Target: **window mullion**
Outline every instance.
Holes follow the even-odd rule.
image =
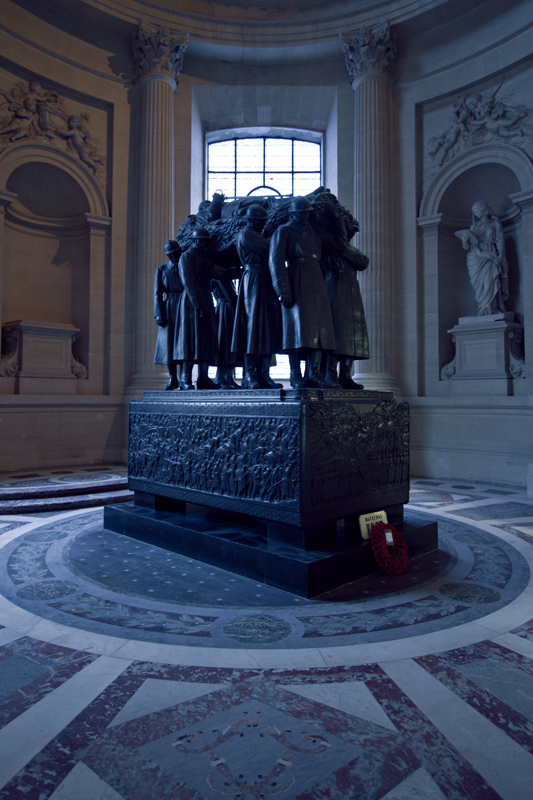
[[[291,143],[291,183],[292,191],[291,193],[294,197],[294,138]]]

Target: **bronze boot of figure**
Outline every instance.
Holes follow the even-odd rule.
[[[222,390],[233,390],[241,388],[234,380],[233,376],[234,370],[233,366],[226,366],[218,365],[215,381]]]
[[[243,378],[241,384],[241,388],[246,389],[258,389],[262,388],[257,373],[257,364],[255,356],[244,354],[244,360],[245,364],[243,374]]]
[[[192,390],[195,388],[192,379],[192,371],[194,362],[190,361],[184,361],[182,365],[179,384],[182,390]]]
[[[172,363],[168,364],[169,380],[164,390],[172,390],[180,388],[180,384],[177,375],[177,361]]]
[[[361,384],[357,383],[352,379],[351,374],[354,358],[342,357],[340,360],[339,377],[338,382],[343,389],[354,390],[361,390],[365,387]]]
[[[325,389],[330,388],[334,388],[334,385],[324,378],[320,372],[320,368],[322,352],[318,350],[311,353],[308,357],[309,372],[307,380],[307,386],[311,388],[320,388]]]
[[[337,374],[337,366],[339,361],[338,356],[330,353],[327,357],[327,367],[325,377],[326,382],[328,382],[332,388],[341,388],[341,386]]]
[[[301,365],[300,361],[301,357],[299,352],[295,351],[289,353],[290,375],[290,379],[291,387],[295,389],[302,389],[307,387],[307,382],[303,377],[301,371]]]
[[[273,381],[270,376],[269,373],[271,359],[271,355],[261,355],[259,363],[259,381],[261,388],[274,389],[278,389],[283,388],[283,384]]]
[[[210,379],[208,375],[208,370],[209,366],[208,362],[198,362],[198,368],[199,372],[197,382],[197,390],[216,390],[220,388],[219,384]]]

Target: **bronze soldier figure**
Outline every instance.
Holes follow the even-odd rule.
[[[179,326],[177,331],[176,356],[182,363],[180,385],[183,390],[195,389],[192,380],[192,371],[194,364],[198,364],[197,389],[217,389],[218,385],[208,377],[208,367],[216,361],[216,349],[215,313],[211,291],[211,280],[215,266],[205,253],[209,243],[209,234],[206,229],[201,227],[193,230],[193,246],[180,256],[179,263],[179,274],[184,288],[179,305]]]
[[[369,359],[369,343],[365,316],[357,272],[367,269],[369,261],[368,257],[351,245],[346,245],[341,252],[326,259],[327,276],[326,287],[332,314],[336,342],[335,353],[328,354],[326,379],[333,383],[338,383],[342,389],[362,390],[364,386],[357,383],[350,377],[354,360]],[[337,364],[339,372],[337,376]]]
[[[333,388],[320,372],[321,353],[333,352],[336,348],[332,317],[325,285],[325,279],[321,267],[321,243],[317,233],[309,223],[312,206],[306,197],[296,197],[291,200],[289,222],[277,228],[271,239],[269,262],[273,285],[282,305],[283,339],[283,350],[289,354],[291,387],[296,388]],[[308,361],[307,380],[302,377],[300,362],[303,358]]]
[[[236,246],[244,271],[240,282],[232,344],[232,351],[244,353],[244,373],[241,388],[253,389],[266,388],[282,388],[282,384],[274,382],[270,377],[269,370],[273,354],[281,351],[281,319],[279,302],[273,287],[268,265],[269,241],[261,234],[268,216],[266,210],[259,204],[252,204],[247,210],[246,215],[247,225],[238,232],[236,239]]]
[[[178,263],[181,254],[181,250],[176,240],[170,240],[165,243],[164,249],[168,259],[167,263],[161,265],[156,268],[154,283],[154,315],[158,328],[158,332],[154,356],[154,364],[164,364],[168,367],[169,379],[165,390],[171,390],[179,388],[177,373],[178,359],[175,352],[179,300],[184,288],[179,275]]]
[[[229,277],[223,280],[219,278],[212,281],[212,292],[216,302],[215,318],[217,334],[217,372],[215,381],[222,390],[232,390],[241,388],[234,380],[234,366],[242,366],[242,356],[232,350],[232,338],[235,320],[237,297],[231,278]]]

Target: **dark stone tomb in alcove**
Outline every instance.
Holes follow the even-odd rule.
[[[405,536],[409,558],[438,548],[436,522],[415,529],[403,522],[403,506],[409,499],[409,410],[388,392],[283,389],[227,392],[221,391],[151,392],[130,404],[129,487],[136,493],[134,502],[104,508],[104,527],[303,596],[312,597],[379,570],[368,541],[360,537],[358,515],[385,509],[389,521]]]

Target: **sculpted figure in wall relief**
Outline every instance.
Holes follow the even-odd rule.
[[[64,131],[59,129],[55,131],[57,135],[66,140],[71,147],[76,150],[80,159],[84,163],[96,174],[98,164],[104,165],[103,159],[96,154],[94,146],[90,141],[91,139],[89,131],[82,127],[80,118],[71,115],[68,120],[68,130]]]
[[[9,142],[14,143],[24,138],[28,138],[35,133],[35,127],[37,120],[37,106],[34,99],[30,97],[26,97],[22,103],[15,101],[9,105],[9,109],[12,113],[11,118],[7,125],[0,129],[0,135],[5,135],[9,136]]]
[[[87,127],[89,116],[85,111],[78,115],[69,114],[64,106],[64,100],[55,91],[44,89],[36,80],[26,83],[19,82],[9,91],[0,87],[0,94],[6,102],[0,104],[0,151],[23,140],[46,140],[48,144],[57,146],[61,144],[60,140],[65,140],[68,149],[74,150],[79,158],[97,177],[101,182],[104,178],[103,171],[98,168],[105,165],[105,160],[99,153],[99,142],[91,134]]]
[[[500,84],[496,89],[482,93],[466,94],[459,97],[454,104],[451,124],[439,135],[431,138],[428,152],[438,167],[442,167],[463,149],[477,145],[492,142],[506,142],[525,148],[531,137],[531,110],[524,105],[510,105],[508,101],[512,98],[512,92],[497,100],[497,95],[504,84]]]
[[[505,252],[502,223],[485,202],[477,200],[472,207],[472,223],[469,229],[457,231],[455,235],[461,240],[463,248],[467,251],[467,268],[478,306],[478,316],[495,314],[505,311],[505,300],[509,297],[508,282],[508,268]]]

